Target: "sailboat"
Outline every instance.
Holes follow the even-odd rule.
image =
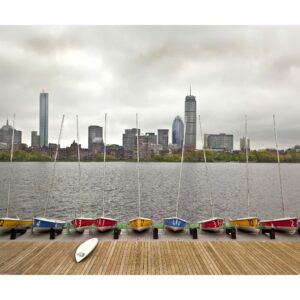
[[[208,171],[206,156],[206,153],[204,145],[202,129],[200,115],[199,116],[199,122],[200,130],[202,145],[204,159],[206,175],[207,182],[209,189],[210,204],[211,212],[211,218],[209,219],[198,222],[199,226],[200,229],[204,231],[217,232],[221,231],[223,229],[224,219],[219,217],[214,217],[214,205],[212,196],[212,192],[210,179]]]
[[[148,218],[141,217],[141,196],[140,185],[139,166],[139,141],[138,122],[138,116],[136,113],[136,124],[137,144],[137,165],[138,185],[138,217],[130,220],[128,222],[127,227],[132,229],[135,231],[141,232],[146,230],[150,228],[153,224],[152,220]]]
[[[43,217],[35,217],[33,218],[32,231],[35,232],[46,232],[52,230],[50,229],[62,230],[65,225],[66,222],[64,221],[59,220],[55,219],[51,219],[46,217],[49,200],[52,191],[55,172],[56,162],[58,153],[58,149],[60,144],[61,135],[64,119],[64,115],[63,115],[60,129],[58,141],[56,149],[54,162],[53,165],[53,171],[51,179],[51,182],[48,191],[44,213]]]
[[[71,222],[75,231],[82,233],[86,228],[90,228],[94,223],[94,219],[90,218],[82,217],[82,207],[81,188],[81,176],[80,157],[79,139],[78,120],[78,116],[76,116],[77,132],[77,147],[78,167],[78,183],[79,191],[80,211],[80,217],[73,219]]]
[[[13,229],[26,229],[30,227],[31,227],[32,221],[31,219],[21,219],[17,217],[15,218],[9,217],[10,201],[11,182],[12,180],[12,163],[14,147],[14,142],[15,122],[15,114],[13,117],[12,138],[11,143],[10,162],[9,181],[8,185],[7,204],[6,213],[6,217],[4,217],[0,218],[0,233],[10,232]]]
[[[176,213],[175,217],[167,218],[166,217],[163,221],[163,227],[172,231],[176,232],[184,230],[187,224],[185,220],[178,217],[179,203],[180,196],[181,182],[182,174],[182,170],[184,155],[185,140],[186,132],[186,121],[184,125],[184,129],[183,140],[181,157],[180,170],[179,180],[177,197],[176,212]]]
[[[288,233],[293,234],[297,231],[298,227],[298,221],[297,217],[286,217],[285,214],[285,207],[283,193],[283,188],[281,174],[280,164],[280,160],[278,148],[277,137],[275,119],[275,115],[273,115],[273,123],[275,140],[277,157],[277,161],[279,178],[280,186],[281,198],[282,218],[270,220],[262,220],[261,219],[260,224],[263,229],[269,229],[274,228],[275,230],[282,231]]]
[[[229,224],[232,226],[237,227],[237,229],[248,232],[253,233],[258,233],[259,231],[258,224],[259,226],[259,221],[258,217],[250,217],[250,199],[249,178],[248,157],[248,148],[247,127],[247,115],[245,115],[245,136],[246,144],[245,148],[246,164],[246,172],[247,192],[247,208],[248,216],[243,218],[233,219],[229,219]]]
[[[117,220],[111,218],[105,217],[105,190],[106,170],[106,130],[107,118],[107,114],[105,114],[105,119],[104,138],[104,151],[103,155],[104,163],[103,180],[102,191],[102,216],[98,218],[97,217],[94,221],[96,227],[100,232],[104,232],[112,229],[116,227],[117,223]]]

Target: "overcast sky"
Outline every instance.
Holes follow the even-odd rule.
[[[158,127],[170,129],[170,142],[172,123],[177,115],[184,116],[184,102],[190,86],[197,101],[197,115],[201,114],[203,131],[207,133],[221,133],[234,134],[235,149],[239,149],[239,140],[244,134],[244,115],[248,114],[248,134],[251,140],[251,148],[274,147],[274,139],[272,115],[276,115],[279,148],[287,148],[300,143],[300,27],[276,26],[262,27],[252,26],[70,26],[0,26],[0,126],[5,125],[7,114],[11,122],[13,113],[16,113],[16,128],[23,131],[23,142],[30,144],[30,135],[32,130],[39,130],[39,95],[42,90],[49,93],[49,142],[57,142],[61,118],[65,113],[65,121],[62,137],[62,146],[68,146],[76,137],[75,115],[79,114],[80,143],[87,148],[88,125],[104,125],[104,113],[108,112],[107,144],[122,144],[122,134],[125,128],[135,128],[135,114],[139,113],[141,132],[157,132]],[[197,147],[201,146],[198,123],[197,125]]]

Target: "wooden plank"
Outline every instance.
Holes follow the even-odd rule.
[[[103,274],[145,274],[149,275],[168,274],[234,274],[238,275],[243,274],[289,274],[293,275],[300,274],[300,242],[264,241],[196,241],[189,240],[169,241],[148,240],[126,241],[119,240],[111,241],[101,241],[92,254],[80,263],[76,263],[74,257],[75,250],[81,242],[77,241],[6,241],[0,243],[0,274]]]

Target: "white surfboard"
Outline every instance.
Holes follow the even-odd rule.
[[[75,254],[75,258],[77,263],[81,261],[89,255],[95,248],[97,246],[98,240],[97,238],[91,238],[80,245],[77,249]]]

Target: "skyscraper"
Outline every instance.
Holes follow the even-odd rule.
[[[39,148],[40,146],[40,138],[38,134],[37,136],[37,131],[32,131],[31,134],[31,147],[34,148]]]
[[[90,151],[92,148],[92,144],[95,143],[99,144],[103,143],[103,128],[99,126],[98,126],[93,125],[88,127],[88,147]]]
[[[158,129],[158,144],[162,145],[163,149],[163,151],[168,151],[168,140],[169,130],[167,129]]]
[[[40,142],[40,147],[45,148],[45,147],[48,148],[48,93],[45,93],[44,90],[41,94],[40,92],[40,120],[39,124]]]
[[[12,139],[13,128],[12,126],[8,124],[8,119],[7,122],[0,130],[0,143],[2,143],[5,148],[10,148]],[[14,130],[14,144],[21,144],[22,142],[22,132],[15,129]]]
[[[182,119],[181,120],[180,116],[176,116],[176,117],[173,122],[172,127],[172,144],[176,144],[178,148],[182,148],[183,140],[184,129],[184,125]]]
[[[188,148],[195,149],[196,147],[196,97],[192,95],[191,94],[191,89],[190,91],[190,95],[187,95],[185,99],[185,119],[186,125],[185,123],[186,128],[185,131],[186,129],[185,135],[186,133],[185,140],[185,144]]]

